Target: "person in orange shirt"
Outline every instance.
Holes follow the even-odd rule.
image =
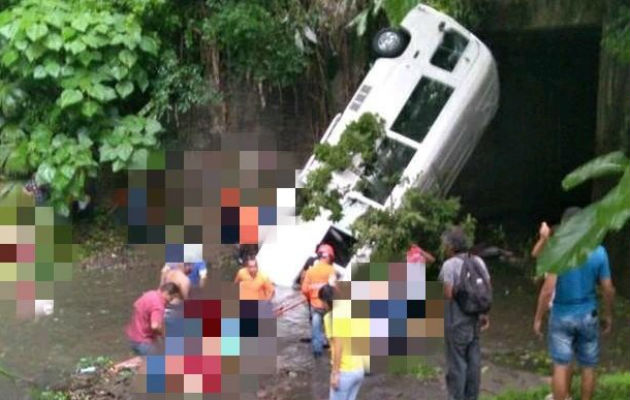
[[[324,243],[319,246],[317,250],[317,254],[319,258],[311,268],[306,271],[301,287],[301,292],[307,299],[311,308],[311,320],[312,336],[311,341],[314,358],[319,358],[323,352],[323,348],[326,341],[323,330],[323,316],[326,312],[325,304],[319,298],[318,294],[321,287],[327,284],[334,284],[336,276],[334,267],[332,265],[334,258],[334,250],[332,246]]]
[[[274,293],[274,288],[272,283],[265,275],[258,271],[258,267],[256,259],[252,257],[247,260],[245,266],[239,269],[236,275],[234,282],[235,284],[239,284],[240,288],[239,294],[240,300],[270,300]]]

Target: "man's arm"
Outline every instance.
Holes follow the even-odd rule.
[[[310,275],[310,270],[305,273],[303,281],[302,279],[301,291],[307,298],[309,297],[309,293],[310,281],[311,280]]]
[[[435,263],[435,257],[430,253],[420,248],[420,251],[423,257],[424,257],[427,264],[432,264],[434,261]]]
[[[163,327],[163,310],[158,309],[156,309],[151,312],[150,318],[151,328],[157,335],[163,336],[164,332]]]
[[[549,304],[555,290],[557,279],[557,275],[553,274],[548,274],[542,287],[539,295],[535,317],[534,324],[534,330],[537,335],[541,336],[542,334],[541,329],[542,321],[549,307]]]
[[[603,298],[603,316],[602,321],[604,324],[603,329],[603,333],[608,334],[612,329],[612,306],[615,295],[615,289],[613,285],[612,280],[610,278],[601,280],[600,284],[602,288]]]
[[[170,269],[167,264],[162,269],[160,275],[160,285],[158,286],[161,286],[166,283],[167,275]]]
[[[443,291],[445,299],[450,300],[454,299],[453,298],[453,285],[449,283],[444,282],[443,289]]]
[[[546,222],[542,222],[539,231],[539,238],[531,251],[531,255],[533,258],[537,258],[544,248],[551,234],[551,230]]]

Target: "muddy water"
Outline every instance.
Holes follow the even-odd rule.
[[[80,357],[106,355],[116,360],[125,358],[130,354],[123,333],[123,328],[129,317],[133,302],[137,296],[145,290],[153,288],[157,283],[159,269],[156,265],[155,270],[149,268],[111,271],[76,271],[71,282],[61,283],[55,287],[55,311],[53,315],[35,320],[17,320],[13,314],[6,311],[2,313],[3,320],[0,326],[0,364],[12,371],[42,384],[54,383],[59,377],[72,370]],[[0,378],[0,390],[8,383]]]

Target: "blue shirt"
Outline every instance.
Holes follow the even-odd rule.
[[[191,287],[199,287],[200,283],[202,272],[204,276],[207,272],[206,262],[202,261],[198,262],[192,264],[192,268],[190,274],[186,276],[190,279]],[[177,264],[171,263],[166,264],[171,268],[175,268]]]
[[[553,315],[559,317],[571,315],[582,315],[597,309],[596,285],[602,280],[611,278],[611,276],[607,252],[603,246],[598,246],[588,257],[586,261],[581,265],[566,272],[558,276],[556,286],[555,296],[552,309]]]
[[[198,287],[200,283],[201,275],[202,272],[207,272],[206,263],[203,261],[200,262],[197,262],[193,264],[192,269],[189,276],[188,274],[188,276],[191,282],[191,286],[194,287]]]

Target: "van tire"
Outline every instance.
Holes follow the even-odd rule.
[[[404,51],[409,43],[410,35],[404,30],[400,28],[390,28],[392,27],[382,29],[375,34],[372,43],[372,48],[374,52],[378,57],[393,58],[400,56]],[[390,49],[384,49],[378,43],[385,38],[385,35],[389,36],[393,40],[398,40]]]

